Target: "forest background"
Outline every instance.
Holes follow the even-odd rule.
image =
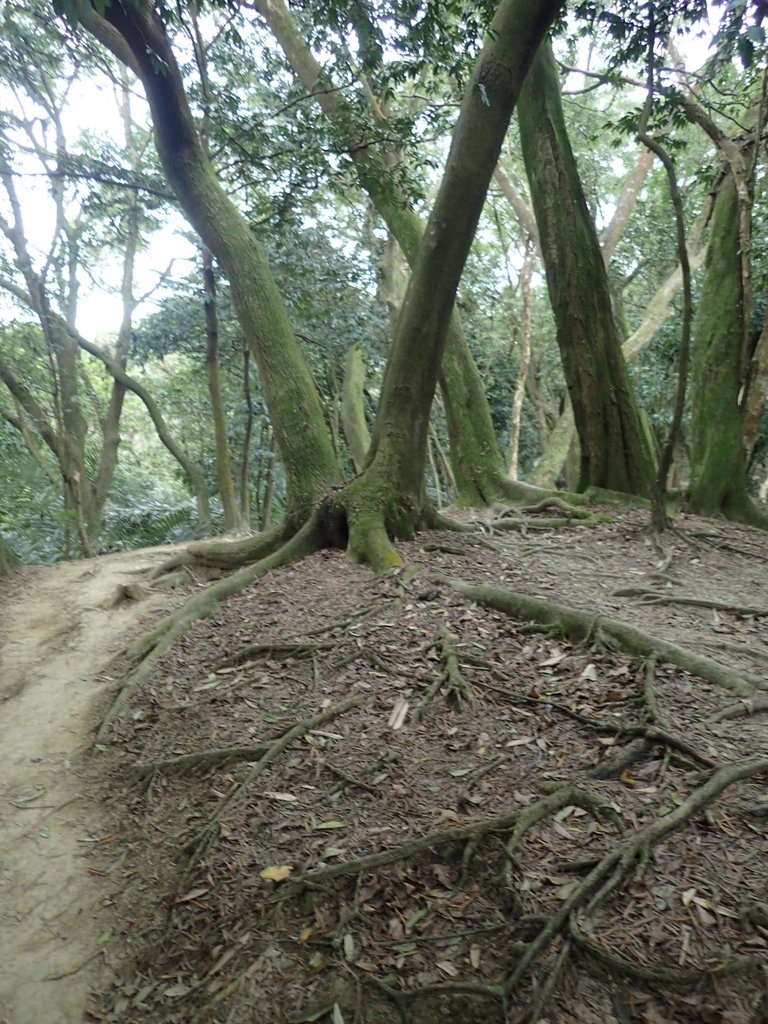
[[[694,507],[759,522],[762,514],[744,498],[764,486],[767,436],[763,414],[766,370],[763,134],[765,115],[763,8],[732,0],[726,4],[577,5],[555,28],[554,60],[538,59],[503,147],[460,287],[453,327],[461,353],[446,361],[427,436],[424,462],[428,505],[479,504],[524,493],[508,489],[503,478],[577,490],[597,485],[649,497],[651,469],[669,437],[686,326],[681,237],[691,266],[694,346],[692,380],[665,482],[690,494]],[[57,21],[46,4],[5,4],[3,12],[0,262],[3,316],[0,331],[0,528],[14,555],[30,562],[265,527],[296,511],[291,478],[301,474],[280,436],[308,429],[276,410],[257,340],[246,338],[219,262],[189,223],[189,204],[158,161],[147,103],[131,72],[96,42],[82,9],[64,2]],[[477,5],[300,5],[257,3],[158,8],[153,17],[173,45],[201,147],[237,211],[261,241],[302,361],[310,368],[335,467],[326,484],[361,472],[420,227],[434,202],[460,99],[491,11]],[[630,408],[631,430],[617,443],[600,397],[590,396],[588,378],[621,343],[631,384],[624,394],[624,368],[611,366],[597,389]],[[648,130],[678,182],[678,224],[664,164],[638,137]],[[630,469],[600,466],[616,446],[625,448]],[[596,308],[574,311],[574,297],[595,291]],[[591,355],[574,325],[580,318],[585,335],[603,334]],[[607,275],[594,265],[593,240],[598,238]],[[711,348],[716,333],[734,359]]]

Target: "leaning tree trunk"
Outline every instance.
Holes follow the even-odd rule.
[[[768,527],[768,518],[752,504],[747,491],[747,459],[743,441],[744,362],[742,355],[744,304],[743,276],[740,258],[739,202],[733,176],[729,170],[716,196],[704,276],[694,332],[691,374],[692,405],[690,435],[691,478],[689,500],[692,509],[703,514],[721,513],[733,519]]]
[[[367,142],[372,133],[331,82],[316,59],[283,0],[254,0],[254,6],[264,18],[302,84],[315,99],[332,124],[336,140],[346,147],[353,161],[361,188],[365,191],[413,269],[424,235],[424,223],[393,185],[391,170],[385,156]],[[439,381],[444,398],[453,473],[456,484],[456,504],[480,506],[500,497],[517,497],[525,493],[525,486],[507,480],[497,442],[485,388],[465,337],[459,313],[454,311],[450,319]]]
[[[286,475],[286,518],[290,522],[300,523],[325,491],[340,482],[340,470],[325,424],[317,392],[262,248],[246,221],[222,189],[206,155],[187,100],[179,68],[161,20],[147,2],[107,5],[104,20],[91,11],[84,18],[87,27],[119,58],[136,72],[144,87],[150,107],[158,153],[169,180],[186,215],[229,279],[234,306],[246,339],[259,367],[265,396]]]
[[[411,535],[424,515],[423,486],[430,411],[459,280],[476,230],[492,175],[523,80],[541,40],[562,6],[557,0],[502,0],[463,98],[441,184],[413,270],[388,360],[366,470],[340,497],[348,516],[349,550],[351,557],[370,561],[378,568],[402,563],[388,537]]]
[[[595,228],[589,213],[564,122],[557,70],[549,41],[538,52],[521,93],[518,114],[522,147],[538,227],[550,298],[557,326],[557,338],[581,447],[580,489],[594,486],[648,496],[653,486],[654,468],[651,448],[634,401],[613,318],[608,282]]]

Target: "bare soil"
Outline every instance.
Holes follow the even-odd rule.
[[[102,622],[100,645],[63,666],[55,641],[56,587],[45,593],[47,578],[108,567],[108,560],[46,570],[26,579],[52,620],[37,627],[15,607],[10,639],[34,632],[35,680],[10,702],[39,697],[15,718],[27,733],[8,794],[36,794],[53,807],[81,798],[47,818],[8,798],[3,814],[38,861],[15,860],[16,886],[0,888],[4,919],[20,916],[7,948],[28,945],[13,982],[0,989],[11,1022],[87,1020],[128,1024],[285,1024],[302,1021],[368,1024],[529,1021],[757,1024],[768,1020],[768,802],[764,769],[708,797],[707,787],[723,768],[761,764],[767,757],[768,537],[756,531],[688,517],[668,540],[668,566],[645,535],[646,515],[628,511],[599,526],[482,534],[429,533],[402,547],[410,570],[378,579],[337,552],[323,552],[270,574],[227,602],[178,641],[137,691],[104,749],[83,761],[84,777],[66,768],[68,753],[88,738],[101,685],[95,677],[128,625],[120,618]],[[667,663],[643,663],[593,637],[579,646],[459,596],[435,575],[515,590],[623,621],[744,672],[755,683],[755,698],[738,696]],[[44,975],[74,966],[102,951],[59,990],[76,1000],[68,1017],[23,1009]],[[47,911],[61,863],[72,873],[75,899]],[[59,829],[71,837],[58,862],[44,857]],[[590,887],[589,880],[618,851],[627,854]],[[77,1016],[89,986],[98,994],[87,1017]],[[70,690],[87,675],[70,722]],[[136,605],[108,614],[136,616]],[[24,919],[26,891],[35,916]]]
[[[93,785],[83,777],[83,751],[89,747],[99,699],[115,684],[99,675],[120,642],[135,631],[139,617],[169,601],[158,594],[146,601],[110,607],[118,587],[135,582],[138,574],[168,555],[164,549],[107,556],[98,559],[25,570],[0,584],[0,746],[2,765],[0,788],[0,1021],[4,1024],[75,1024],[86,1019],[89,993],[106,985],[113,974],[103,956],[114,926],[109,908],[111,885],[99,872],[91,872],[86,855],[94,845],[106,842],[104,819]]]

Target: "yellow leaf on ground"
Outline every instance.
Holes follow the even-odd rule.
[[[277,882],[285,881],[291,874],[293,870],[292,866],[288,865],[273,865],[265,868],[259,872],[260,877]]]

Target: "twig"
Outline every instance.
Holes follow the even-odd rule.
[[[220,803],[217,809],[205,827],[183,847],[190,857],[185,878],[194,863],[208,847],[213,840],[219,821],[242,799],[248,786],[259,777],[271,761],[286,749],[293,741],[311,730],[340,715],[363,704],[368,698],[364,696],[357,696],[333,707],[328,708],[312,718],[299,722],[275,741],[271,745],[249,772],[234,792]]]

